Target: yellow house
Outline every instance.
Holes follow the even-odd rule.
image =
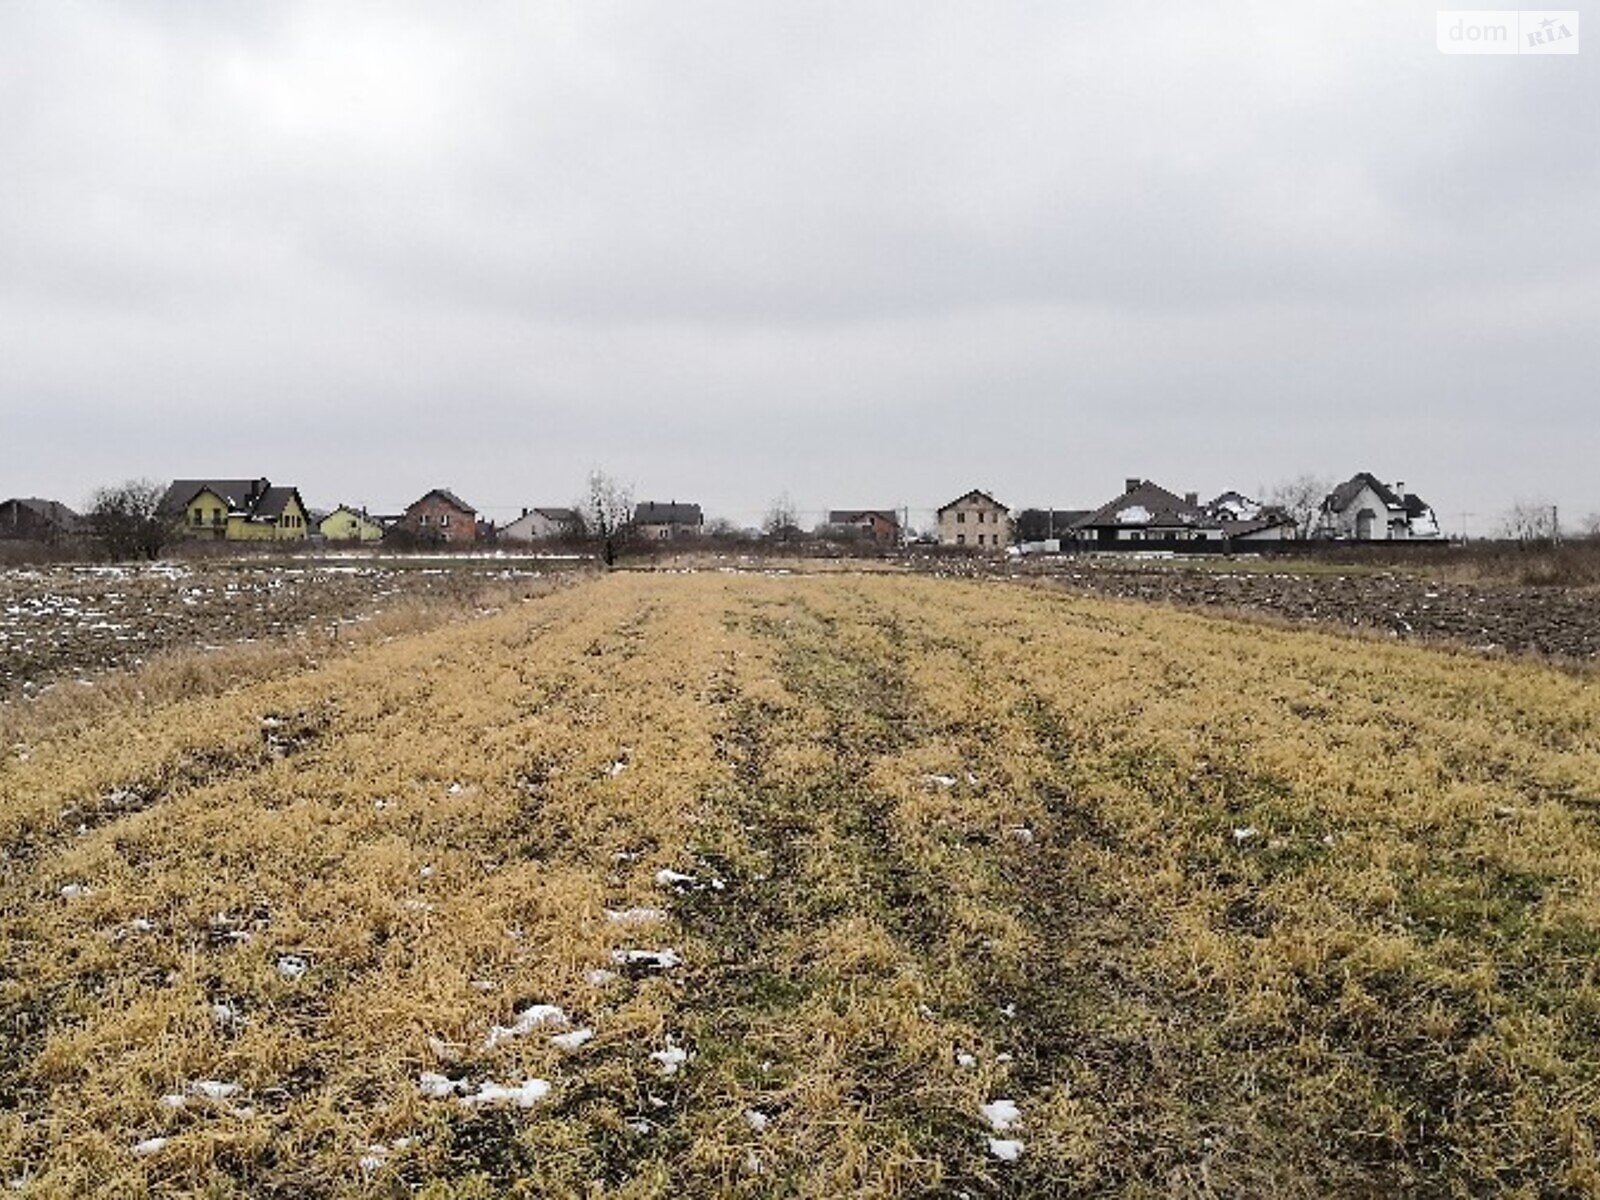
[[[251,480],[176,480],[168,489],[161,508],[189,536],[220,540],[294,540],[307,538],[310,530],[307,513],[295,487],[273,487],[266,478]]]
[[[324,538],[330,541],[346,541],[369,542],[381,540],[384,532],[382,525],[370,518],[363,510],[357,510],[345,505],[341,505],[321,520],[317,528]]]

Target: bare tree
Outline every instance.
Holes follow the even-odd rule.
[[[1600,539],[1600,512],[1596,512],[1586,515],[1581,524],[1582,536],[1589,539]]]
[[[798,523],[798,514],[794,503],[786,491],[772,502],[763,520],[762,528],[767,537],[782,542],[786,542],[797,539],[802,533]]]
[[[176,523],[160,511],[165,489],[161,484],[147,479],[133,479],[122,483],[97,489],[90,499],[88,517],[90,529],[113,560],[142,558],[154,560],[175,535]]]
[[[631,488],[618,482],[599,468],[590,471],[585,499],[577,507],[584,532],[602,544],[604,560],[608,567],[614,564],[618,548],[631,526],[633,507]]]
[[[1525,545],[1556,542],[1559,533],[1556,509],[1550,504],[1518,500],[1502,517],[1501,530],[1502,536]]]
[[[1322,504],[1332,490],[1331,480],[1308,472],[1280,483],[1267,490],[1262,498],[1264,503],[1284,510],[1295,523],[1296,536],[1303,539],[1312,536],[1316,527]]]

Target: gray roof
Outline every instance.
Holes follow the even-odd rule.
[[[1389,487],[1369,472],[1360,472],[1336,487],[1323,502],[1323,511],[1342,512],[1349,507],[1364,488],[1370,488],[1387,507],[1398,510],[1405,508],[1405,502]]]
[[[703,517],[700,506],[695,503],[674,503],[644,502],[637,504],[634,515],[634,522],[639,525],[703,525]]]
[[[477,511],[447,488],[433,488],[408,507],[408,511],[432,496],[438,496],[461,511],[475,516]]]
[[[22,510],[30,512],[40,521],[53,526],[63,532],[75,532],[82,523],[81,515],[59,501],[35,497],[19,497],[0,502],[0,515],[10,509],[9,518],[0,516],[0,521],[5,521],[14,526],[20,524],[19,518]]]
[[[560,524],[569,524],[574,523],[579,519],[576,509],[560,507],[534,507],[530,509],[530,513],[536,513],[548,520]]]
[[[258,497],[256,505],[249,515],[252,520],[276,520],[282,516],[289,500],[293,498],[304,511],[304,503],[300,502],[297,490],[293,487],[275,487],[269,487]]]
[[[1010,513],[1009,508],[997,500],[991,495],[979,489],[974,489],[947,503],[936,511],[941,514],[948,510],[974,498],[979,498],[994,506],[1003,512]]]
[[[895,510],[830,510],[828,517],[828,523],[837,525],[854,524],[869,516],[877,517],[891,524],[898,525],[899,520]]]
[[[161,511],[171,514],[181,513],[200,492],[209,490],[223,500],[232,512],[248,513],[253,506],[258,493],[265,491],[271,486],[266,478],[250,479],[175,479],[167,490],[161,503]]]
[[[1218,523],[1198,506],[1149,481],[1141,481],[1138,485],[1080,520],[1075,527],[1082,529],[1110,527],[1120,528],[1132,525],[1203,527],[1216,528]],[[1124,521],[1119,519],[1119,514],[1136,507],[1148,513],[1148,521]]]

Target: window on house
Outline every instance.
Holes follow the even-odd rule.
[[[192,523],[197,526],[203,524],[203,510],[195,509],[192,515]]]
[[[978,523],[984,523],[985,517],[984,512],[980,511],[976,513]]]
[[[956,539],[956,545],[965,545],[966,541],[965,534],[957,534]]]
[[[439,515],[439,524],[442,526],[448,526],[450,522],[450,517],[448,513]]]
[[[965,523],[966,513],[959,510],[956,514],[956,519],[957,523]]]

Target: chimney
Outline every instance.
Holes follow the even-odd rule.
[[[530,511],[527,507],[523,507],[521,511],[521,516],[524,518],[528,516]]]
[[[1396,481],[1393,489],[1403,506],[1405,501],[1406,491],[1406,484],[1402,481]]]
[[[1198,493],[1193,491],[1185,492],[1184,499],[1186,504],[1190,507],[1198,507]]]
[[[1125,493],[1131,492],[1141,486],[1142,480],[1135,477],[1130,477],[1125,480]]]

